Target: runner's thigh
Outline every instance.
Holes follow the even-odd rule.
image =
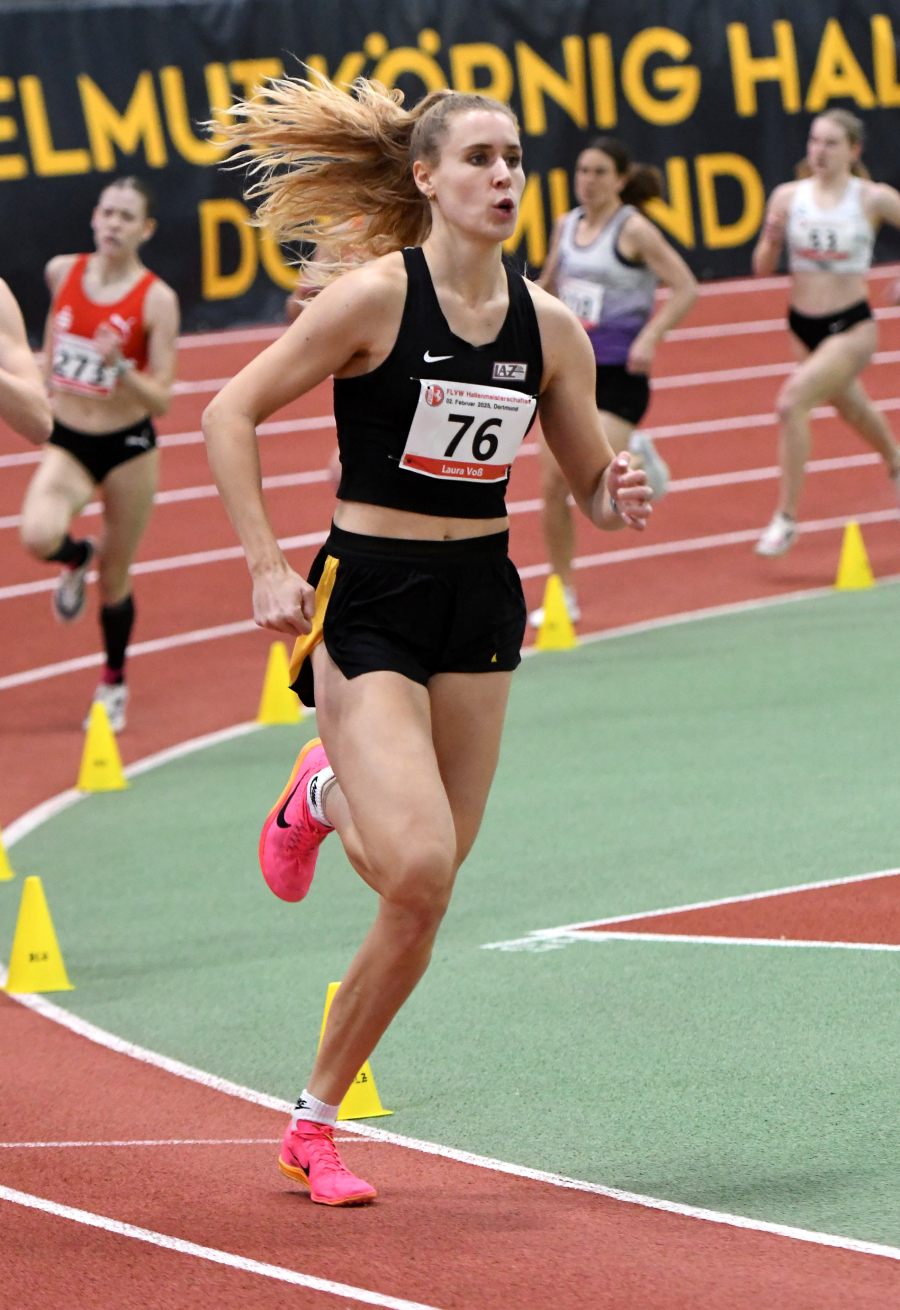
[[[478,833],[499,757],[500,743],[512,676],[509,672],[490,673],[447,673],[435,675],[429,683],[434,747],[442,779],[453,816],[457,839],[457,865],[461,864],[469,853]]]
[[[452,814],[435,755],[428,690],[396,672],[376,671],[347,680],[331,659],[323,643],[312,652],[319,731],[361,841],[375,890],[388,899],[399,896],[408,880],[418,878],[432,890],[445,890],[452,878],[456,842]]]
[[[869,364],[877,342],[877,330],[874,322],[870,320],[855,325],[849,331],[837,334],[827,339],[803,361],[785,385],[784,395],[795,403],[813,405],[827,399],[847,386]]]
[[[599,410],[602,429],[615,454],[619,454],[626,449],[631,436],[634,430],[634,425],[629,423],[618,415],[614,415],[606,411]]]
[[[94,481],[80,463],[63,448],[47,445],[44,449],[40,466],[29,484],[22,508],[22,537],[30,543],[36,536],[61,537],[67,531],[70,521],[92,500],[96,487]]]
[[[158,479],[159,453],[155,447],[113,468],[102,484],[101,491],[105,506],[105,532],[102,550],[102,560],[127,568],[131,563],[151,515]]]

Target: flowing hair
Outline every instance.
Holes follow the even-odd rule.
[[[234,122],[224,133],[237,150],[235,160],[247,163],[252,181],[245,194],[249,201],[258,203],[255,222],[266,228],[279,243],[312,242],[324,247],[326,257],[313,263],[302,256],[296,259],[307,285],[322,287],[347,269],[408,246],[421,245],[431,231],[431,206],[414,181],[413,164],[417,159],[436,164],[453,116],[473,109],[504,113],[519,131],[516,118],[508,106],[487,96],[443,90],[432,92],[410,110],[402,108],[403,94],[363,78],[355,80],[351,95],[314,73],[311,79],[283,78],[270,82],[259,96],[236,103],[230,110]]]

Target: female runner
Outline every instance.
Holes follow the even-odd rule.
[[[40,373],[28,343],[24,322],[18,304],[6,283],[0,278],[0,418],[14,430],[35,444],[42,444],[49,436],[52,425],[52,417]]]
[[[900,492],[900,450],[883,415],[871,402],[858,378],[877,347],[877,329],[867,298],[866,273],[870,266],[876,231],[882,220],[900,227],[900,193],[890,186],[872,182],[860,162],[863,138],[863,122],[844,109],[832,109],[813,119],[808,140],[806,179],[778,186],[771,196],[762,233],[753,255],[753,272],[766,277],[776,270],[785,239],[788,245],[792,289],[788,323],[799,366],[782,388],[776,405],[780,423],[782,488],[778,509],[755,547],[757,555],[782,556],[793,543],[805,465],[811,450],[810,411],[826,401],[883,457],[888,473]]]
[[[578,316],[589,335],[596,360],[596,403],[605,435],[614,452],[632,451],[634,464],[643,467],[656,501],[665,494],[670,476],[650,437],[634,430],[650,404],[649,380],[656,345],[687,313],[696,300],[696,282],[690,270],[653,223],[640,212],[642,204],[662,193],[657,169],[631,163],[626,147],[612,138],[602,136],[581,152],[575,165],[574,188],[579,206],[557,221],[539,285],[558,296]],[[562,580],[570,619],[580,618],[572,570],[576,531],[568,501],[569,487],[545,441],[540,441],[543,504],[542,525],[552,567]],[[671,287],[672,295],[653,313],[657,283]],[[537,628],[543,620],[542,607],[528,617]]]
[[[132,560],[148,522],[157,483],[158,455],[152,417],[165,414],[171,403],[179,319],[178,300],[173,290],[142,265],[138,251],[156,230],[151,192],[141,180],[129,176],[110,183],[102,192],[92,217],[96,254],[58,256],[47,264],[46,279],[53,298],[45,338],[47,371],[54,398],[55,422],[40,466],[27,491],[22,512],[21,535],[25,547],[39,559],[64,565],[53,598],[54,613],[66,624],[79,619],[86,605],[86,576],[96,553],[101,603],[100,617],[107,662],[94,698],[104,703],[114,732],[124,728],[128,691],[124,679],[125,654],[135,617],[129,573]],[[104,537],[98,550],[90,539],[74,540],[68,532],[73,519],[92,500],[99,486],[105,508]]]
[[[543,428],[583,511],[601,528],[643,527],[651,509],[644,473],[613,457],[593,405],[594,363],[588,340],[569,309],[501,264],[501,242],[512,234],[525,181],[517,125],[508,107],[480,95],[434,92],[409,113],[379,86],[358,80],[354,99],[333,87],[286,80],[270,85],[268,102],[244,104],[245,123],[235,134],[265,171],[251,194],[269,196],[259,214],[285,241],[320,224],[326,240],[346,215],[365,214],[363,239],[374,259],[328,285],[284,334],[225,387],[203,416],[211,467],[248,559],[258,626],[295,634],[294,683],[307,705],[315,698],[321,737],[305,746],[263,829],[259,858],[274,894],[294,902],[308,892],[320,843],[334,827],[354,868],[380,897],[376,920],[336,993],[315,1065],[284,1137],[279,1163],[285,1175],[309,1187],[313,1201],[337,1205],[369,1201],[376,1190],[344,1168],[332,1140],[338,1107],[361,1066],[424,972],[458,869],[476,838],[495,767],[512,671],[519,663],[526,613],[519,578],[509,559],[504,496],[510,464],[539,406]],[[333,374],[342,477],[332,532],[305,583],[286,563],[269,524],[261,492],[255,424]]]

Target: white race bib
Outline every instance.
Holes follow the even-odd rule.
[[[117,382],[115,366],[106,364],[94,341],[71,333],[56,332],[53,339],[53,360],[52,381],[58,388],[93,396],[109,396],[115,389]]]
[[[560,299],[579,319],[586,328],[596,327],[600,322],[604,290],[600,284],[584,279],[566,277],[559,280]]]
[[[528,429],[536,406],[536,399],[526,394],[497,387],[455,382],[421,379],[419,400],[400,462],[400,467],[440,479],[487,483],[504,479]]]
[[[843,219],[829,220],[818,218],[813,219],[801,217],[797,224],[799,240],[796,253],[804,258],[823,262],[840,261],[850,258],[853,252],[853,239],[856,224],[851,220]]]

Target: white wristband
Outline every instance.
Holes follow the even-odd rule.
[[[135,360],[120,356],[113,365],[117,379],[120,380],[135,367]]]

